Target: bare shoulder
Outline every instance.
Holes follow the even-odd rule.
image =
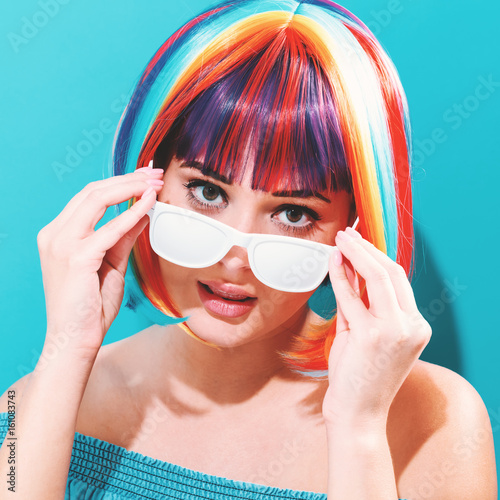
[[[393,457],[398,490],[402,498],[410,498],[417,500],[421,498],[460,499],[497,499],[496,468],[491,423],[485,404],[477,391],[465,378],[453,371],[438,365],[419,360],[401,388],[391,407],[388,424],[388,437]]]
[[[106,439],[114,428],[116,423],[123,421],[130,415],[130,388],[140,383],[136,375],[139,371],[137,367],[138,363],[133,360],[147,359],[145,336],[143,331],[127,338],[101,347],[94,363],[80,407],[76,430],[84,434],[93,435]],[[14,400],[17,409],[33,372],[29,372],[10,385],[3,393],[0,398],[0,413],[7,413]]]
[[[126,338],[103,346],[100,350],[93,367],[81,404],[78,417],[76,430],[81,433],[108,441],[117,441],[115,434],[119,428],[127,427],[127,422],[131,421],[134,410],[134,404],[133,389],[140,384],[145,372],[140,368],[142,363],[146,362],[150,356],[145,339],[147,330],[144,330]]]
[[[110,362],[113,358],[112,354],[116,349],[113,344],[101,347],[95,362],[87,384],[84,396],[84,401],[88,403],[100,394],[105,394],[109,397],[110,393],[108,389],[117,387],[117,379],[120,372],[115,365]],[[0,414],[8,411],[9,402],[14,398],[17,406],[20,403],[33,372],[29,372],[17,380],[3,392],[0,398]]]

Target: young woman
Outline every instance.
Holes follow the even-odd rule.
[[[418,312],[410,284],[413,243],[410,170],[410,130],[405,97],[395,67],[366,27],[348,11],[327,0],[236,0],[220,4],[192,20],[169,38],[146,66],[120,123],[114,147],[114,176],[88,185],[72,199],[57,218],[38,233],[48,322],[44,350],[34,371],[14,384],[2,397],[1,472],[10,482],[2,487],[2,497],[63,499],[182,498],[425,499],[496,499],[496,473],[490,422],[484,404],[470,384],[453,372],[417,359],[431,337],[431,328]],[[155,325],[124,340],[102,347],[103,340],[122,303],[128,258],[137,284],[129,286],[127,302],[132,308],[152,308],[163,317]],[[313,293],[331,285],[336,299],[334,318],[321,318],[308,305]],[[129,201],[128,209],[96,231],[95,226],[108,207]],[[16,393],[16,413],[9,412],[9,398]],[[12,446],[17,446],[14,470],[9,462]]]

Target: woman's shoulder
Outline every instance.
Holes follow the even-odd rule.
[[[432,395],[437,396],[441,393],[445,396],[450,397],[467,394],[472,397],[480,398],[479,394],[473,386],[462,376],[456,372],[443,366],[419,359],[415,364],[402,387],[395,401],[403,400],[404,396],[417,391],[421,393],[427,393],[428,397]]]
[[[489,419],[487,410],[483,401],[477,390],[464,377],[452,370],[442,366],[418,359],[395,398],[390,410],[389,419],[397,423],[399,428],[405,427],[414,431],[406,435],[413,436],[420,435],[420,437],[430,436],[439,431],[446,429],[458,431],[460,427],[479,420]]]
[[[492,480],[496,483],[495,460],[491,425],[486,407],[477,390],[461,375],[440,365],[418,360],[399,391],[391,407],[388,424],[388,440],[394,460],[395,472],[398,483],[398,490],[404,492],[407,498],[423,496],[450,498],[450,487],[456,490],[455,498],[469,498],[466,491],[477,492],[477,481],[483,481],[486,489],[488,484],[492,487]],[[420,485],[421,491],[415,490],[416,485]]]
[[[483,401],[477,390],[462,376],[456,372],[443,366],[418,359],[394,400],[391,411],[394,415],[413,420],[417,416],[413,417],[415,410],[424,413],[430,418],[449,421],[454,415],[449,412],[457,408],[462,408],[461,414],[462,418],[468,412],[471,416],[475,412],[485,413],[486,409]],[[419,419],[425,416],[421,414]]]
[[[81,433],[97,437],[108,441],[113,431],[119,428],[121,423],[126,427],[133,417],[135,388],[141,384],[143,378],[147,372],[144,368],[151,357],[151,347],[148,339],[149,327],[135,334],[120,340],[102,346],[97,356],[89,378],[79,411],[76,430]]]

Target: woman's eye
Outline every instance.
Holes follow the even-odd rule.
[[[217,186],[209,182],[198,179],[195,179],[183,185],[187,190],[186,195],[192,204],[197,207],[207,209],[215,209],[225,204],[226,198],[224,191]]]
[[[292,207],[294,208],[289,208],[284,210],[278,214],[279,221],[285,224],[302,225],[306,225],[308,221],[307,216],[305,215],[303,210],[297,207]],[[302,221],[303,224],[296,224]]]
[[[278,207],[273,215],[273,220],[282,230],[295,233],[293,235],[301,236],[312,231],[316,228],[316,223],[322,219],[322,218],[316,211],[309,207],[297,205],[283,205]]]
[[[210,201],[213,201],[217,199],[220,195],[220,191],[218,187],[214,185],[208,184],[204,185],[206,186],[199,186],[197,190],[195,191],[201,192],[202,199]]]

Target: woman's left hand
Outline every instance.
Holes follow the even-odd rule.
[[[374,425],[386,423],[390,407],[397,393],[431,337],[431,327],[418,311],[411,286],[403,268],[350,228],[337,234],[336,244],[342,255],[333,255],[330,260],[329,273],[337,304],[337,332],[329,354],[329,385],[323,403],[323,415],[327,424],[363,424]],[[359,282],[356,272],[365,280],[369,304],[367,308],[359,294]]]

